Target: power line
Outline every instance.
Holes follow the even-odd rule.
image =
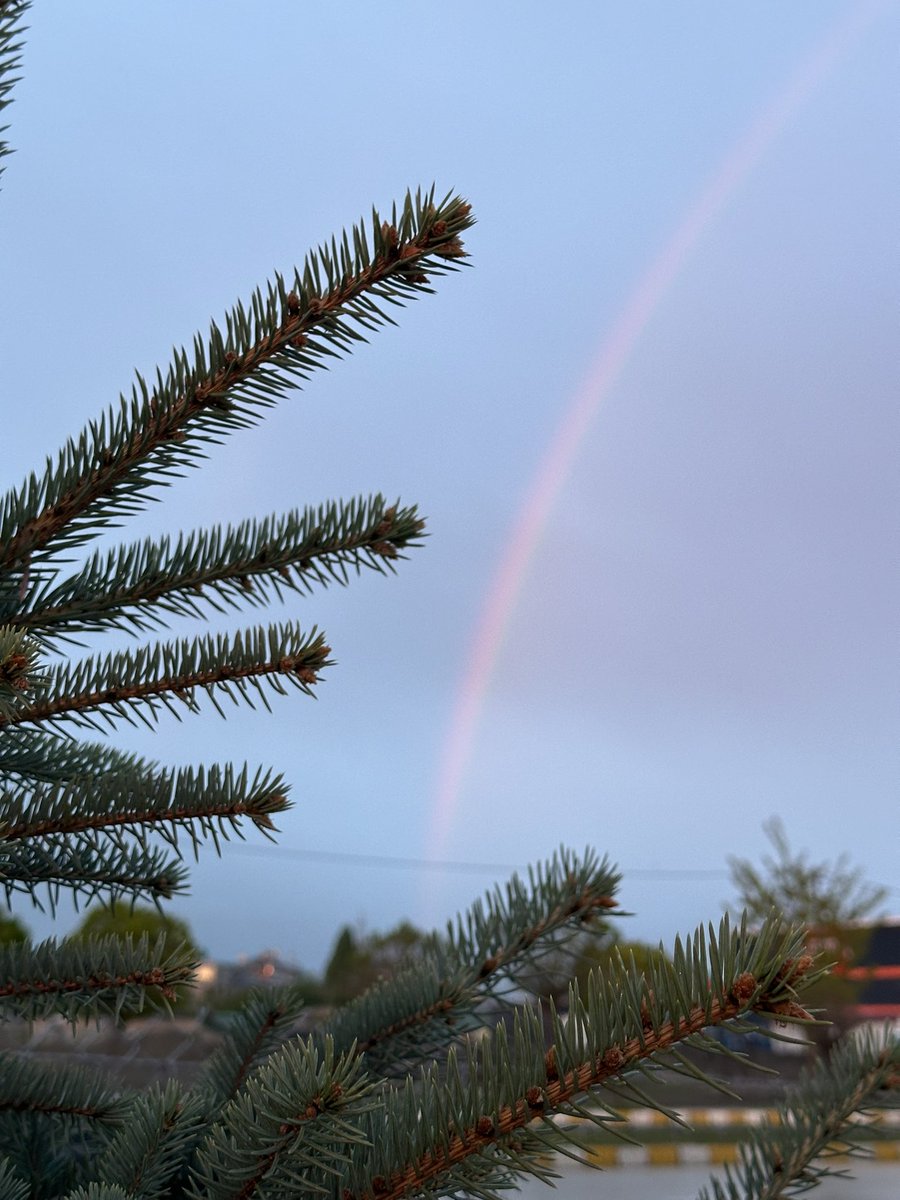
[[[507,872],[521,869],[521,866],[508,863],[472,862],[449,860],[435,860],[411,857],[381,855],[366,853],[310,850],[279,846],[253,846],[246,844],[232,844],[228,852],[272,856],[317,862],[332,862],[379,868],[398,868],[481,873]]]
[[[472,873],[486,873],[522,871],[522,864],[452,860],[443,860],[349,852],[312,850],[279,846],[253,846],[246,844],[232,844],[230,852],[271,856],[318,862],[335,862],[379,868],[400,868]],[[701,879],[708,878],[727,878],[729,873],[721,869],[692,869],[664,868],[627,870],[623,868],[623,873],[629,877]]]
[[[262,846],[243,843],[231,843],[229,853],[260,855],[323,863],[343,863],[363,867],[390,869],[394,868],[474,874],[489,874],[524,870],[523,864],[428,859],[419,857],[305,849],[276,845]],[[724,869],[678,868],[629,868],[621,867],[622,873],[627,879],[642,879],[683,881],[730,878],[730,872]],[[900,894],[900,888],[888,886],[884,889],[891,894]]]

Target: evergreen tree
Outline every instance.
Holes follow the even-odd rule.
[[[22,921],[16,917],[5,913],[0,915],[0,944],[11,942],[23,942],[28,940],[28,932]]]
[[[867,882],[860,868],[851,864],[848,855],[842,854],[835,861],[811,862],[805,852],[792,851],[781,819],[773,816],[763,826],[775,854],[765,856],[759,866],[735,855],[729,858],[730,874],[740,907],[757,923],[773,910],[779,912],[784,922],[805,930],[807,952],[825,954],[835,965],[833,971],[819,980],[807,993],[807,1002],[828,1011],[831,1024],[814,1028],[811,1035],[820,1052],[829,1055],[839,1038],[852,1026],[854,1009],[864,983],[846,974],[864,949],[888,893],[887,889]]]
[[[806,853],[792,851],[781,819],[773,816],[762,826],[776,854],[764,857],[761,867],[739,856],[730,856],[729,863],[732,881],[742,906],[753,920],[760,921],[774,909],[778,910],[787,922],[802,926],[813,935],[831,933],[863,921],[875,919],[888,896],[887,888],[867,883],[860,867],[852,866],[848,855],[843,854],[833,862],[809,862]]]
[[[355,934],[350,926],[344,926],[339,932],[333,951],[325,968],[324,983],[330,1001],[341,1003],[357,994],[363,988],[356,984],[362,971],[368,969],[368,959],[360,949]]]
[[[200,461],[204,448],[251,423],[292,386],[388,320],[387,309],[430,291],[434,279],[461,266],[471,209],[462,199],[426,191],[321,247],[289,280],[277,276],[148,381],[144,380],[0,503],[0,776],[2,780],[2,879],[7,898],[44,896],[52,908],[63,890],[85,901],[164,901],[186,886],[182,856],[249,824],[268,836],[287,801],[283,779],[269,771],[221,766],[171,770],[75,732],[199,710],[201,697],[268,703],[270,693],[312,692],[331,655],[323,634],[288,623],[178,641],[145,641],[133,650],[69,659],[72,634],[127,628],[142,636],[175,615],[197,617],[347,578],[356,567],[392,568],[423,532],[417,510],[374,497],[89,554],[73,571],[71,554],[147,503],[160,483]],[[557,1114],[577,1114],[612,1130],[620,1119],[616,1105],[660,1105],[640,1088],[641,1074],[661,1064],[704,1079],[696,1053],[722,1054],[715,1027],[743,1030],[751,1013],[807,1022],[800,994],[818,975],[798,932],[770,920],[700,930],[642,969],[615,956],[569,990],[567,1020],[528,1004],[527,982],[542,956],[616,912],[619,876],[606,860],[562,852],[426,941],[414,961],[339,1010],[307,1039],[290,1036],[303,1001],[295,987],[252,996],[195,1089],[169,1085],[132,1096],[81,1070],[49,1070],[9,1054],[0,1059],[0,1194],[13,1200],[36,1197],[94,1200],[322,1196],[345,1200],[386,1200],[428,1193],[494,1196],[521,1174],[547,1175],[546,1150],[567,1145]],[[192,978],[193,954],[151,940],[97,937],[0,946],[0,1004],[5,1018],[84,1017],[169,1001]],[[748,1159],[741,1195],[777,1196],[809,1180],[813,1155],[854,1137],[850,1116],[898,1085],[898,1054],[874,1044],[848,1048],[836,1071],[815,1080],[794,1105],[794,1123],[758,1140]],[[0,102],[6,105],[19,59],[23,2],[0,2]],[[467,1036],[505,1010],[506,1019],[477,1040]]]
[[[407,921],[401,921],[397,926],[385,933],[373,933],[357,936],[350,926],[344,926],[339,932],[331,955],[325,967],[323,983],[327,1000],[332,1003],[342,1003],[355,997],[383,977],[391,975],[398,965],[416,957],[422,949],[426,935]]]
[[[155,908],[137,906],[129,909],[120,905],[115,908],[93,907],[86,913],[70,936],[85,938],[109,936],[139,938],[145,935],[152,941],[161,935],[165,940],[166,946],[173,951],[178,947],[188,947],[193,958],[199,958],[200,954],[188,925],[185,921]]]

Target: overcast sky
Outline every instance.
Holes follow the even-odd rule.
[[[234,437],[119,536],[129,538],[377,491],[421,505],[431,536],[392,579],[368,575],[351,588],[291,602],[288,614],[324,627],[338,660],[314,701],[292,695],[267,713],[201,718],[118,740],[167,762],[245,760],[285,771],[295,800],[274,853],[258,841],[194,867],[192,895],[174,906],[209,953],[224,959],[274,946],[290,959],[318,968],[342,922],[439,924],[515,866],[546,857],[558,844],[598,847],[623,867],[628,935],[655,941],[719,916],[730,900],[725,858],[764,852],[763,820],[780,813],[792,842],[820,858],[847,852],[900,903],[898,863],[898,417],[900,278],[897,54],[900,5],[801,0],[735,5],[707,2],[374,4],[37,2],[11,120],[13,145],[2,196],[4,411],[3,470],[11,486],[120,393],[275,270],[289,271],[315,243],[420,183],[463,192],[479,220],[467,239],[474,268],[447,279],[388,330],[287,400],[262,425]],[[589,417],[548,486],[547,459],[580,403]],[[330,853],[489,865],[469,870],[304,857]],[[530,505],[545,505],[516,564],[508,555]],[[596,382],[627,313],[636,313],[605,387]],[[25,909],[22,915],[42,937],[52,926]]]

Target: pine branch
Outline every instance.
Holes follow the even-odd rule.
[[[738,1165],[726,1167],[724,1179],[711,1179],[710,1188],[701,1190],[699,1200],[775,1200],[804,1193],[830,1175],[847,1176],[847,1171],[835,1169],[827,1160],[834,1155],[865,1155],[861,1133],[873,1132],[873,1122],[853,1119],[878,1107],[900,1107],[900,1043],[883,1030],[880,1041],[869,1031],[863,1039],[845,1039],[834,1051],[828,1063],[820,1059],[792,1093],[788,1102],[778,1107],[776,1118],[753,1132],[740,1147]]]
[[[0,778],[17,780],[20,786],[27,781],[38,784],[58,785],[101,780],[107,775],[158,777],[160,769],[157,764],[102,743],[77,742],[63,735],[26,728],[12,728],[4,732],[0,745]]]
[[[0,1055],[0,1113],[50,1116],[95,1122],[108,1126],[122,1124],[130,1103],[119,1095],[119,1091],[100,1075],[82,1067],[54,1065],[49,1067],[9,1052]]]
[[[582,859],[563,848],[549,862],[529,871],[527,884],[515,874],[503,890],[498,887],[448,929],[445,937],[435,935],[425,943],[425,958],[379,983],[342,1008],[322,1029],[341,1051],[355,1043],[359,1052],[366,1053],[369,1070],[394,1073],[441,1051],[464,1034],[485,1024],[485,1014],[478,1011],[487,997],[494,1001],[492,1020],[505,993],[518,989],[534,963],[549,951],[557,952],[566,939],[590,927],[598,915],[617,915],[614,896],[622,876],[607,862],[588,849]]]
[[[588,847],[581,858],[563,846],[548,862],[528,869],[527,883],[514,874],[504,888],[497,887],[454,924],[448,923],[446,937],[433,936],[427,947],[449,970],[477,966],[484,993],[500,999],[508,989],[527,986],[531,967],[550,950],[557,950],[572,935],[611,915],[623,915],[615,898],[622,876],[605,856],[602,860]]]
[[[18,1177],[28,1179],[28,1200],[55,1200],[79,1182],[85,1164],[96,1160],[106,1144],[108,1130],[99,1123],[48,1114],[0,1114],[0,1154],[4,1155]]]
[[[809,956],[798,956],[803,940],[797,932],[787,935],[771,921],[755,937],[732,929],[726,919],[717,938],[712,930],[676,945],[675,962],[654,964],[645,978],[615,962],[607,972],[591,971],[585,999],[573,984],[565,1024],[551,1011],[554,1044],[545,1052],[541,1015],[527,1006],[517,1012],[511,1036],[502,1025],[480,1046],[468,1043],[464,1076],[458,1069],[455,1049],[451,1050],[445,1077],[433,1068],[399,1090],[384,1093],[383,1107],[366,1122],[367,1144],[355,1152],[352,1170],[335,1191],[346,1200],[394,1200],[427,1192],[438,1196],[466,1191],[493,1198],[514,1174],[536,1173],[536,1157],[543,1148],[564,1146],[566,1134],[553,1120],[555,1114],[579,1115],[603,1127],[623,1117],[601,1101],[587,1108],[582,1098],[611,1085],[632,1103],[656,1105],[628,1077],[650,1064],[666,1064],[678,1044],[698,1045],[715,1053],[722,1048],[702,1031],[713,1026],[743,1027],[738,1019],[752,1012],[774,1013],[791,1020],[811,1019],[797,1002],[797,989],[816,977]]]
[[[133,1196],[119,1185],[110,1185],[93,1182],[84,1186],[80,1186],[67,1193],[64,1200],[133,1200]]]
[[[202,688],[222,714],[213,691],[223,689],[237,705],[239,697],[253,707],[252,687],[268,708],[263,684],[279,694],[286,694],[285,682],[311,695],[320,670],[330,665],[330,648],[315,628],[305,635],[292,623],[268,628],[260,627],[229,636],[220,635],[160,644],[53,667],[47,686],[34,698],[0,717],[0,728],[24,724],[41,724],[68,720],[98,728],[98,716],[113,726],[119,717],[133,724],[135,715],[150,727],[163,708],[180,717],[179,704],[194,713],[199,707],[193,692]]]
[[[199,1150],[188,1195],[198,1200],[231,1200],[294,1195],[329,1194],[343,1173],[349,1148],[364,1141],[358,1125],[367,1112],[380,1104],[362,1070],[360,1059],[354,1055],[336,1057],[330,1043],[326,1044],[321,1059],[311,1042],[294,1040],[280,1049],[250,1077],[224,1111]]]
[[[153,486],[201,459],[205,446],[258,419],[259,414],[329,358],[348,352],[364,333],[392,321],[382,304],[403,305],[418,294],[431,292],[430,280],[457,268],[465,255],[460,236],[472,223],[469,205],[452,194],[436,205],[433,190],[407,197],[401,210],[383,222],[376,212],[368,235],[362,222],[348,235],[310,255],[289,288],[281,276],[225,316],[225,333],[213,324],[207,341],[195,337],[193,362],[183,348],[174,354],[173,363],[152,391],[139,375],[131,394],[65,446],[41,480],[33,474],[22,488],[7,495],[0,508],[0,568],[17,572],[27,587],[27,573],[54,556],[99,534],[109,521],[142,508]]]
[[[129,1105],[102,1075],[81,1067],[37,1062],[20,1054],[0,1054],[0,1157],[5,1155],[15,1174],[29,1181],[28,1197],[55,1197],[78,1181],[80,1168],[94,1161],[108,1139],[120,1128],[126,1117]],[[6,1179],[0,1171],[0,1195],[5,1199],[18,1193],[5,1190]]]
[[[180,535],[173,547],[168,537],[124,546],[105,554],[95,554],[76,575],[32,595],[28,608],[10,619],[14,628],[27,629],[43,639],[114,627],[141,631],[166,624],[165,615],[204,617],[210,609],[221,612],[247,604],[261,605],[287,591],[308,593],[315,584],[348,583],[350,571],[394,569],[393,562],[418,541],[424,527],[415,507],[387,506],[382,496],[359,498],[345,505],[330,504],[280,516]]]
[[[6,1200],[30,1200],[30,1186],[15,1170],[9,1159],[0,1159],[0,1195]]]
[[[304,1005],[301,985],[291,985],[284,987],[253,991],[229,1027],[225,1040],[208,1063],[201,1086],[211,1096],[213,1108],[221,1107],[235,1096],[246,1080],[291,1035]]]
[[[242,837],[241,824],[245,818],[267,835],[275,829],[271,816],[289,808],[283,777],[258,770],[251,779],[246,765],[237,773],[232,766],[171,770],[150,769],[143,765],[130,771],[121,770],[90,780],[86,788],[82,779],[74,785],[40,786],[29,792],[13,790],[0,795],[0,830],[7,843],[24,840],[98,835],[124,847],[127,836],[144,840],[150,832],[159,836],[177,850],[180,836],[187,836],[195,853],[203,839],[211,839],[216,847],[232,833]]]
[[[20,23],[22,18],[30,6],[29,0],[5,0],[0,6],[0,112],[12,102],[11,92],[18,78],[15,74],[21,63],[22,41],[17,40],[26,30]],[[2,159],[13,152],[5,138],[0,137],[0,173],[3,168]],[[6,132],[9,126],[1,126],[0,135]]]
[[[110,904],[124,896],[132,902],[145,898],[156,902],[186,891],[187,871],[177,862],[173,862],[161,849],[140,846],[98,845],[95,839],[74,837],[47,837],[40,842],[0,844],[0,885],[5,891],[7,906],[17,891],[29,895],[36,907],[41,907],[37,897],[38,888],[45,887],[50,911],[55,911],[62,888],[69,890],[75,898],[86,902],[98,896]]]
[[[303,1005],[299,986],[255,991],[231,1024],[224,1043],[214,1054],[201,1081],[192,1093],[183,1096],[173,1083],[164,1093],[155,1092],[137,1102],[135,1116],[139,1131],[136,1139],[130,1119],[129,1126],[112,1142],[97,1172],[98,1179],[126,1186],[129,1197],[162,1197],[161,1185],[177,1176],[185,1177],[194,1154],[214,1115],[233,1099],[252,1073],[262,1067],[291,1034]],[[181,1184],[175,1194],[182,1195]]]
[[[152,942],[145,935],[136,940],[129,936],[57,941],[53,938],[34,946],[24,942],[0,945],[0,1005],[5,1017],[34,1021],[59,1013],[73,1023],[85,1014],[95,1017],[105,1013],[118,1017],[124,1009],[141,1011],[145,1006],[165,1007],[176,998],[176,989],[191,982],[197,964],[188,949],[180,948],[166,955],[164,935]]]
[[[120,1186],[129,1200],[162,1200],[171,1194],[170,1187],[174,1180],[184,1172],[187,1161],[203,1135],[208,1114],[205,1099],[198,1093],[185,1093],[173,1079],[162,1088],[157,1086],[135,1098],[128,1112],[128,1122],[110,1142],[96,1169],[96,1175],[106,1188]]]

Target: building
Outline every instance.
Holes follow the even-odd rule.
[[[858,983],[859,989],[853,1006],[853,1015],[859,1021],[900,1021],[900,918],[894,918],[871,927],[864,949],[853,964],[841,964],[836,973]]]

